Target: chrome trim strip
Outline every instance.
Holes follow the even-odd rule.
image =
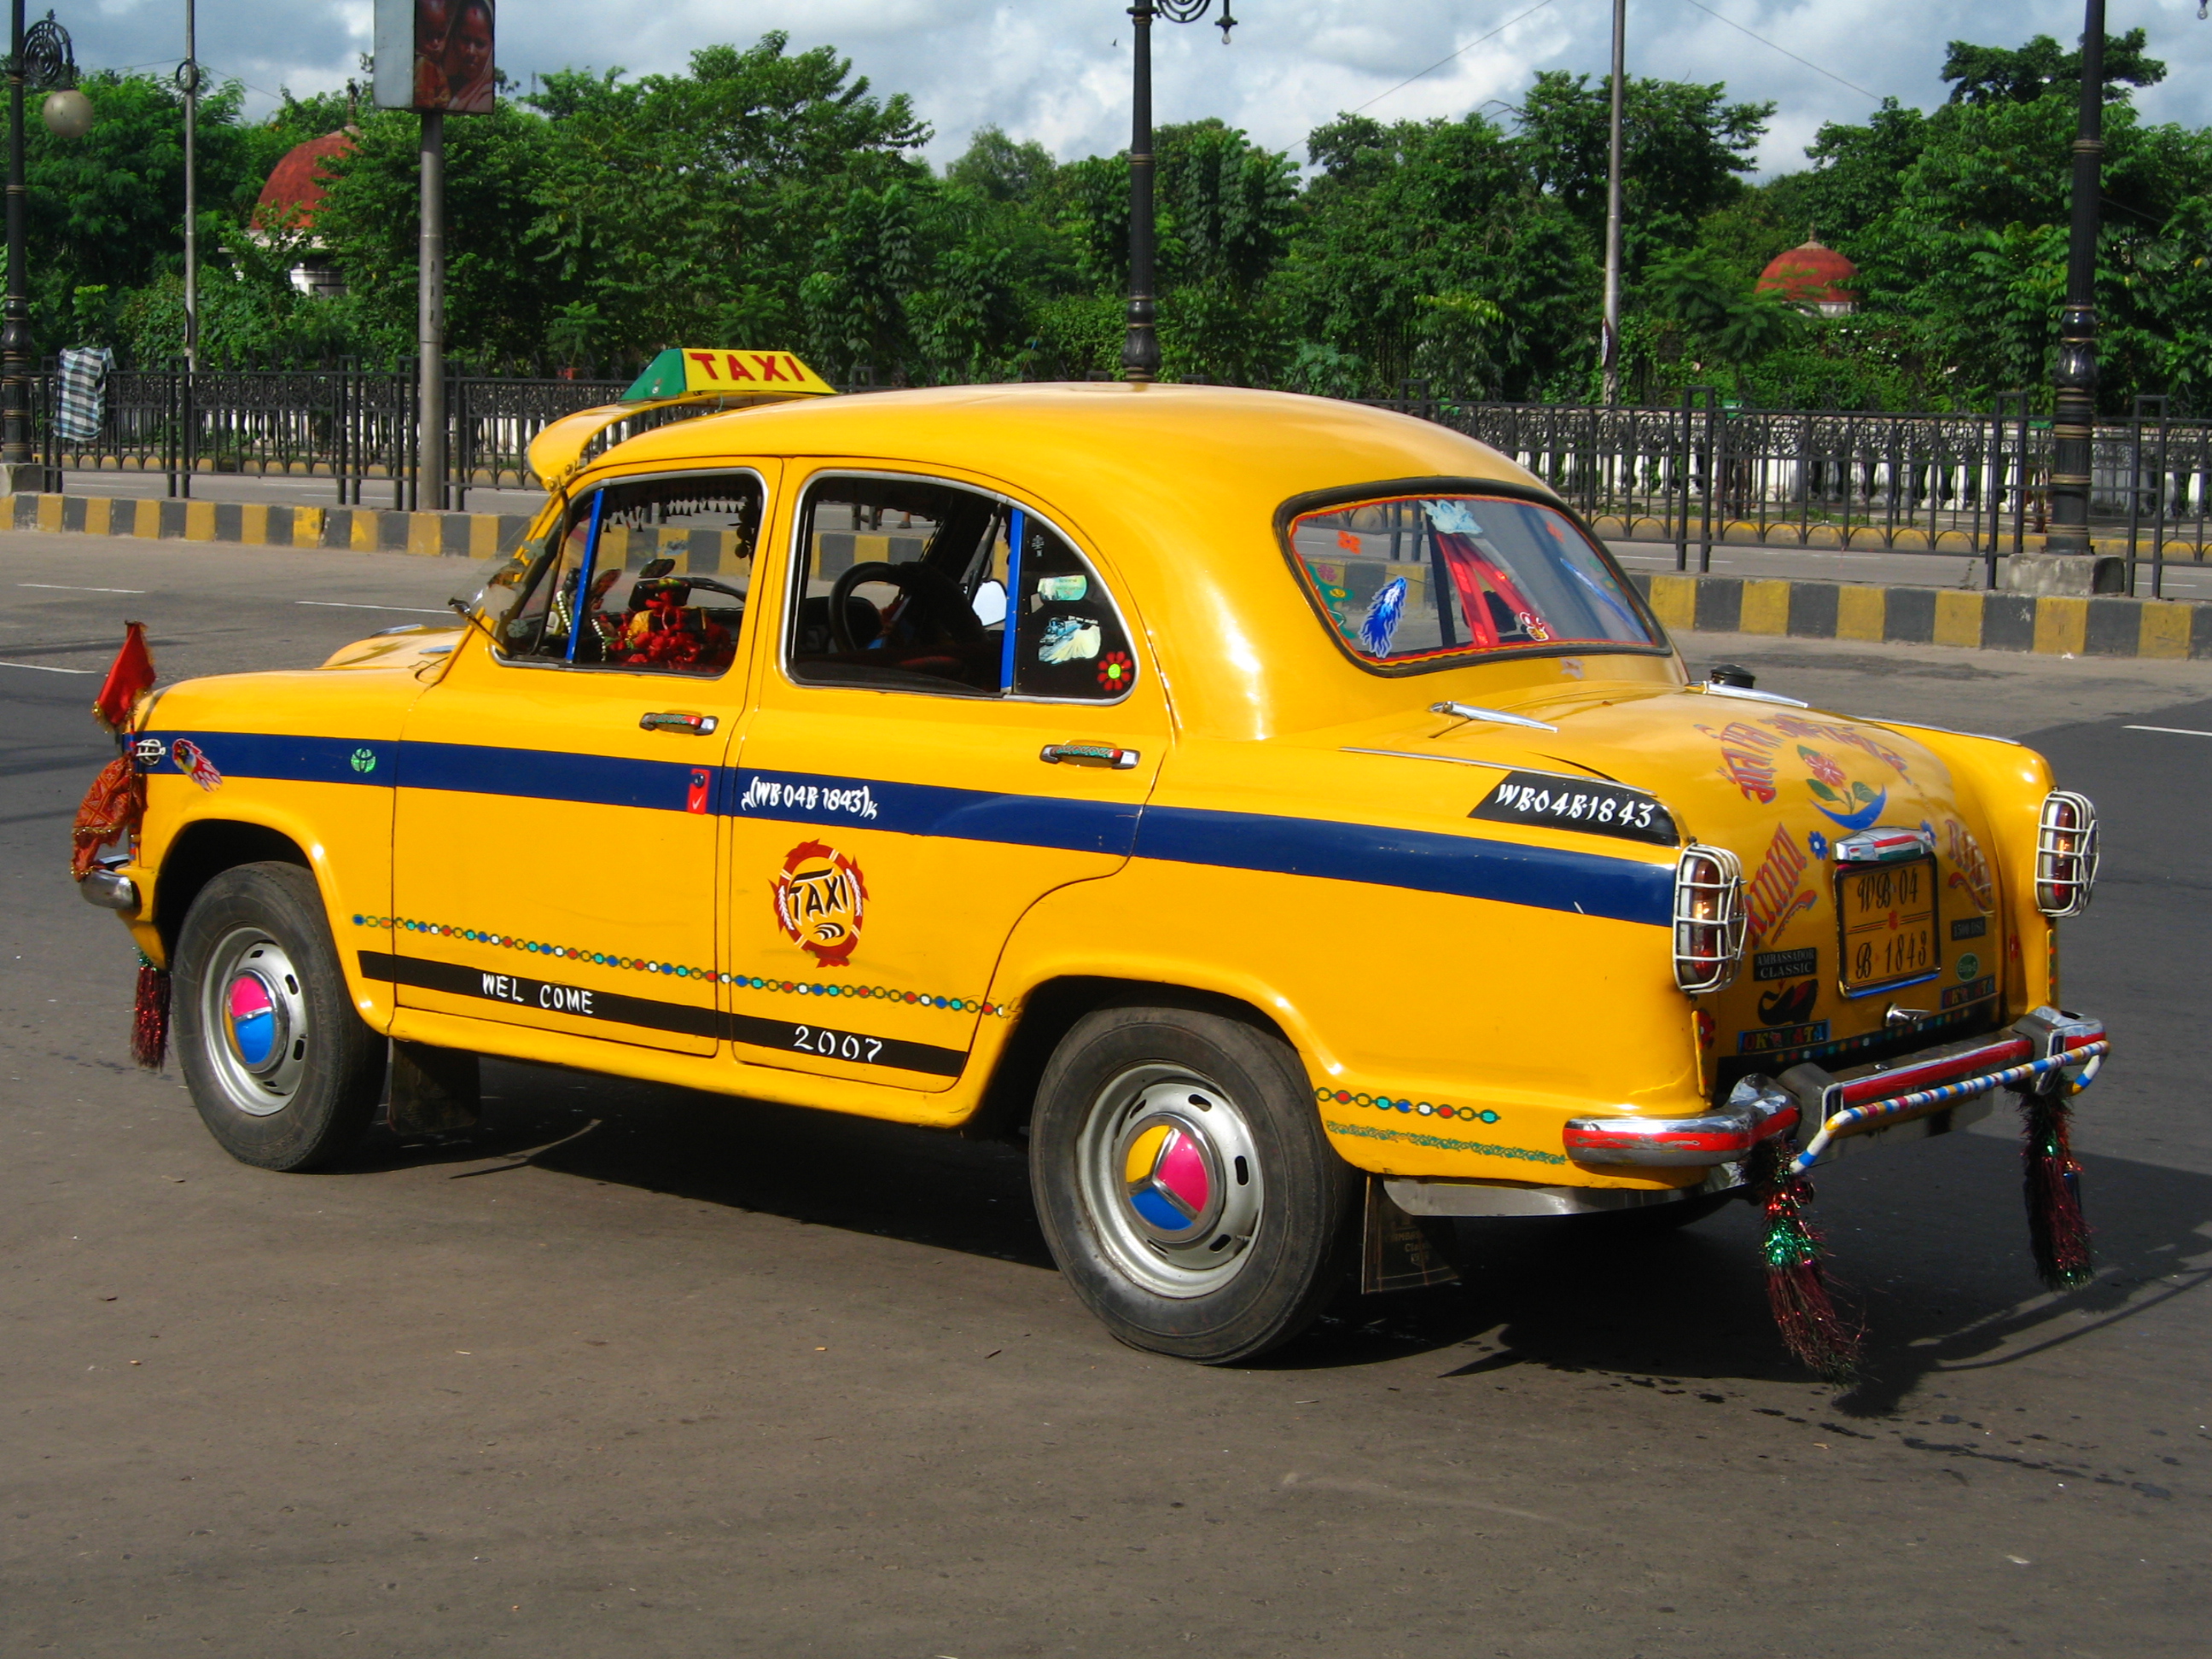
[[[1557,725],[1484,707],[1453,701],[1445,701],[1431,705],[1429,712],[1450,716],[1462,720],[1499,724],[1552,732],[1559,731]]]

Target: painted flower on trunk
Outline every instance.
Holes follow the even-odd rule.
[[[1832,787],[1842,787],[1847,783],[1847,775],[1838,764],[1825,755],[1807,746],[1800,745],[1797,751],[1814,777]]]

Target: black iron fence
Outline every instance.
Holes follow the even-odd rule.
[[[1678,568],[1709,569],[1713,546],[1730,543],[1978,558],[1984,586],[1997,586],[1999,560],[2046,531],[2052,446],[2049,421],[2031,416],[2025,394],[2008,394],[1986,415],[1764,410],[1728,405],[1711,389],[1694,389],[1679,407],[1658,409],[1441,402],[1411,388],[1401,405],[1477,437],[1536,472],[1611,537],[1672,543]],[[2161,594],[2168,560],[2203,561],[2212,508],[2212,422],[2174,417],[2162,398],[2142,398],[2128,419],[2100,421],[2094,436],[2090,516],[2099,550],[2126,558],[2129,591]]]
[[[46,467],[78,472],[124,471],[165,474],[168,495],[190,496],[195,477],[211,474],[329,477],[340,504],[363,504],[372,495],[400,510],[436,507],[464,509],[471,489],[538,488],[527,461],[527,446],[547,425],[568,414],[618,399],[628,380],[454,375],[447,380],[449,470],[445,479],[424,481],[419,470],[419,382],[411,369],[205,369],[191,374],[180,367],[113,371],[107,376],[100,429],[89,438],[64,437],[52,417],[56,377],[40,377],[33,400]]]
[[[2031,416],[2025,394],[2010,394],[1986,414],[1912,414],[1756,410],[1731,406],[1709,388],[1694,388],[1674,408],[1488,404],[1437,399],[1412,382],[1382,404],[1449,425],[1491,445],[1544,478],[1611,538],[1672,543],[1678,568],[1709,569],[1713,546],[1732,543],[1976,557],[1985,586],[1996,586],[1999,560],[2045,530],[2052,444],[2048,422]],[[626,380],[457,374],[448,377],[449,468],[443,480],[418,476],[416,380],[411,369],[205,369],[189,374],[180,367],[112,371],[97,434],[64,439],[52,418],[55,376],[40,376],[33,399],[46,467],[80,473],[121,471],[164,474],[168,495],[185,495],[208,473],[328,477],[339,503],[464,509],[471,489],[539,487],[526,461],[529,442],[562,416],[619,398]],[[2203,561],[2212,508],[2212,422],[2174,417],[2162,398],[2141,398],[2129,419],[2100,421],[2095,436],[2091,513],[2100,551],[2124,552],[2130,591],[2160,595],[2168,560]],[[672,415],[641,416],[600,440],[610,443]],[[849,391],[873,390],[872,374],[856,368]]]

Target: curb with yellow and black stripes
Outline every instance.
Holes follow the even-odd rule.
[[[1876,642],[1905,642],[2058,655],[2178,659],[2212,658],[2212,605],[2119,597],[2084,598],[1798,580],[1634,573],[1631,577],[1668,629]],[[45,530],[263,546],[387,552],[489,560],[506,556],[522,543],[530,516],[16,493],[0,505],[0,522],[21,530]],[[690,546],[688,568],[714,568],[728,549]],[[693,541],[726,532],[675,532]]]
[[[2087,598],[1786,579],[1763,580],[1708,575],[1633,573],[1631,577],[1664,625],[1674,632],[1716,632],[1817,639],[1915,643],[2057,655],[2178,659],[2212,658],[2212,605],[2115,596]]]
[[[489,560],[504,557],[522,543],[531,515],[397,511],[356,507],[19,493],[8,497],[1,521],[14,528],[288,548],[392,552]]]

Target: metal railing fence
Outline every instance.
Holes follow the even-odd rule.
[[[1984,415],[1755,410],[1728,404],[1712,387],[1691,387],[1678,406],[1653,408],[1471,402],[1435,397],[1422,382],[1407,382],[1396,398],[1364,400],[1444,424],[1490,445],[1543,478],[1610,538],[1672,544],[1678,569],[1710,570],[1713,546],[1732,543],[1977,557],[1984,586],[1997,586],[1999,560],[2045,530],[2052,444],[2048,422],[2032,416],[2027,393],[2007,393]],[[619,398],[628,381],[457,374],[448,378],[449,471],[442,480],[418,477],[416,380],[412,367],[185,370],[180,364],[111,372],[99,434],[83,441],[61,439],[52,417],[57,382],[51,368],[33,382],[33,410],[48,469],[162,472],[169,495],[190,496],[195,477],[212,473],[328,477],[341,505],[386,495],[394,508],[465,507],[471,489],[540,487],[526,462],[528,443],[553,420]],[[2139,398],[2127,419],[2100,421],[2095,433],[2091,512],[2100,552],[2125,551],[2129,591],[2161,596],[2166,561],[2205,559],[2212,508],[2212,422],[2175,416],[2166,398]],[[690,411],[644,415],[604,435],[596,448]],[[857,366],[845,391],[876,390],[872,370]]]

